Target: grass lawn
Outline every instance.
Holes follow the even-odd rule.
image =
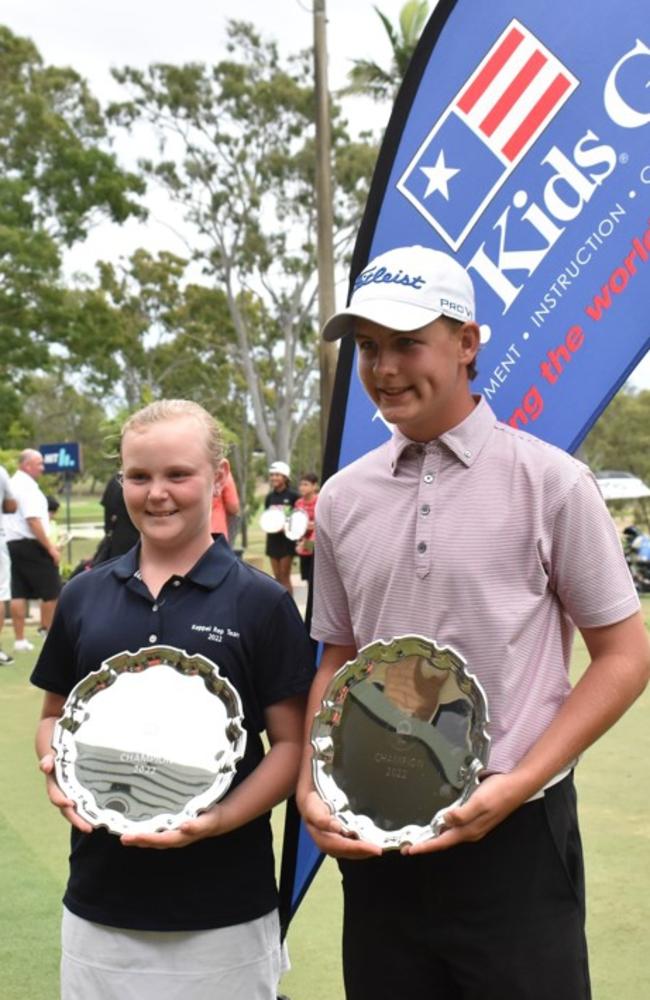
[[[588,926],[595,1000],[647,1000],[650,977],[650,955],[646,952],[650,910],[649,850],[650,830],[646,777],[650,752],[650,693],[646,692],[619,724],[586,754],[577,771],[589,891]],[[36,767],[32,742],[42,694],[29,686],[28,677],[36,654],[18,654],[14,666],[0,668],[0,785],[3,791],[0,809],[0,888],[0,963],[3,1000],[54,1000],[58,995],[58,942],[60,902],[66,876],[69,829],[45,798],[42,778]],[[339,950],[341,900],[336,865],[328,859],[320,871],[290,930],[289,945],[294,969],[285,977],[282,989],[294,1000],[342,1000]],[[576,643],[573,675],[578,676],[587,659],[581,642]],[[278,856],[282,825],[281,809],[274,818]],[[647,623],[650,616],[650,599],[643,602]],[[28,628],[28,636],[38,647],[40,640]],[[5,630],[5,648],[10,649],[8,625]]]
[[[103,523],[104,513],[98,497],[72,495],[70,507],[70,520],[73,537],[75,525],[95,524],[101,527]],[[261,507],[251,512],[248,533],[248,544],[245,557],[255,560],[255,564],[270,573],[270,564],[268,558],[264,555],[265,535],[259,525]],[[63,548],[63,560],[75,566],[83,558],[90,557],[96,550],[99,538],[73,538],[71,544],[71,557],[69,557],[67,543]],[[67,525],[67,514],[63,498],[57,521],[63,531]],[[236,544],[240,544],[239,538]]]
[[[70,508],[71,523],[92,523],[103,524],[104,515],[104,511],[101,505],[99,496],[81,495],[71,495]],[[61,502],[61,506],[58,517],[60,522],[64,523],[67,515],[66,506],[66,501],[64,497],[58,496]]]

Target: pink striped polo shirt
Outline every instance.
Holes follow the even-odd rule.
[[[587,467],[561,450],[499,422],[483,398],[463,422],[434,441],[416,445],[396,430],[392,439],[332,476],[320,491],[312,636],[328,643],[360,647],[372,641],[414,632],[456,648],[487,692],[491,739],[490,771],[510,771],[552,721],[569,692],[568,668],[574,628],[601,626],[623,620],[638,611],[639,603],[616,531],[594,479]]]

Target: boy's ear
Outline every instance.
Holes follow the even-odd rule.
[[[468,322],[463,325],[458,332],[460,357],[459,358],[464,365],[470,364],[476,357],[480,348],[480,330],[478,325],[474,322]]]

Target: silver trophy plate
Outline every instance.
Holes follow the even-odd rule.
[[[444,813],[452,806],[464,803],[478,785],[479,775],[487,763],[489,748],[487,701],[478,680],[468,671],[465,660],[453,649],[416,635],[405,635],[386,642],[378,641],[362,648],[355,659],[346,663],[333,677],[312,726],[313,773],[316,789],[348,833],[388,850],[434,838],[444,830]]]
[[[211,661],[200,655],[190,655],[174,647],[160,645],[114,655],[76,685],[68,697],[54,731],[53,744],[57,782],[64,793],[75,802],[78,814],[95,827],[105,826],[113,833],[148,833],[174,829],[218,801],[228,790],[247,745],[239,693]]]

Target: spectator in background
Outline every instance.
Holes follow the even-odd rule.
[[[60,501],[51,494],[46,495],[49,520],[47,532],[50,539],[59,550],[66,541],[65,532],[62,532],[57,521],[58,513],[60,509]]]
[[[11,561],[11,614],[15,637],[14,650],[20,652],[32,650],[33,645],[24,635],[28,599],[41,599],[41,624],[46,630],[50,627],[61,586],[59,571],[60,552],[48,536],[49,519],[47,498],[36,482],[45,469],[40,451],[27,449],[20,453],[18,470],[11,479],[11,489],[17,501],[17,511],[8,515],[6,521],[6,534]]]
[[[213,496],[210,528],[213,539],[217,534],[223,534],[227,541],[232,541],[229,530],[230,519],[236,517],[240,511],[240,503],[237,488],[232,474],[229,469],[220,491]]]
[[[130,518],[124,501],[122,485],[119,473],[111,477],[106,486],[100,502],[104,509],[104,537],[93,559],[93,565],[106,561],[129,551],[139,541],[139,535]]]
[[[301,579],[310,582],[312,577],[315,537],[315,514],[318,495],[318,477],[313,473],[306,473],[301,476],[299,483],[300,496],[295,504],[295,508],[303,511],[308,518],[308,526],[306,532],[296,545],[296,552],[300,560]]]
[[[5,539],[2,514],[16,512],[17,503],[13,495],[8,474],[4,467],[0,465],[0,634],[4,626],[5,616],[5,603],[11,599],[11,563],[8,548]],[[14,662],[13,657],[0,649],[0,665],[7,665]]]
[[[295,554],[295,543],[288,538],[282,529],[267,533],[265,552],[270,559],[273,577],[280,583],[292,594],[291,573],[292,562]],[[280,461],[274,461],[269,468],[269,480],[271,488],[265,499],[265,509],[272,507],[278,507],[283,508],[286,516],[291,512],[299,495],[290,485],[290,469],[287,463]]]

